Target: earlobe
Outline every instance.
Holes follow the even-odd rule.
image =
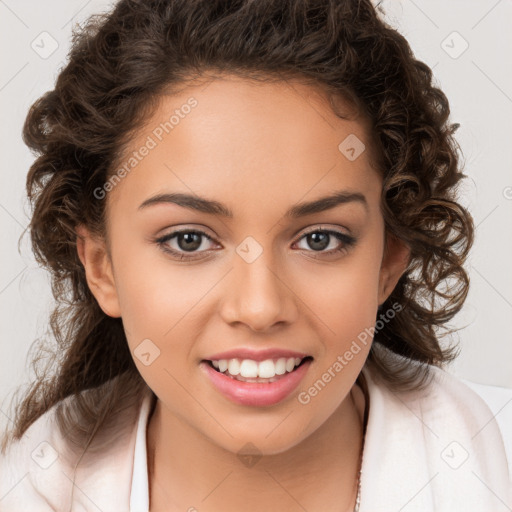
[[[104,240],[93,237],[87,228],[83,224],[76,227],[77,238],[76,242],[78,255],[81,262],[84,267],[88,286],[104,313],[112,317],[121,317],[120,309],[111,261],[107,252]]]
[[[382,260],[379,281],[379,289],[378,304],[381,305],[385,302],[394,289],[400,278],[407,268],[410,261],[410,249],[403,241],[388,233],[386,237],[384,252]]]

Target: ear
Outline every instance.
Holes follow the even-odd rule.
[[[379,278],[378,305],[382,305],[385,302],[392,292],[401,276],[408,266],[410,259],[410,248],[404,242],[386,231],[384,252],[382,260]]]
[[[105,241],[92,236],[88,229],[83,224],[76,227],[77,237],[77,250],[80,261],[84,267],[88,286],[104,313],[112,317],[120,317],[121,314],[110,257],[107,251]]]

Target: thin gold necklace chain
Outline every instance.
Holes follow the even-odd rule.
[[[361,493],[361,484],[362,468],[364,449],[366,433],[367,424],[366,422],[367,418],[368,398],[363,390],[365,401],[364,415],[363,426],[363,432],[361,452],[359,472],[358,473],[358,478],[357,489],[356,500],[353,512],[359,512],[360,507]]]
[[[361,475],[362,471],[360,469],[358,479],[358,488],[356,497],[356,501],[354,509],[354,512],[359,512],[361,495]]]

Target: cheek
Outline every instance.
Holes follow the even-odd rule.
[[[173,381],[170,377],[169,372],[181,381],[185,379],[186,368],[183,363],[187,357],[189,346],[185,333],[192,303],[196,304],[198,291],[182,271],[174,270],[162,263],[145,264],[141,259],[126,259],[119,274],[121,285],[118,289],[124,328],[131,353],[139,372],[148,385],[154,389],[172,386]],[[180,391],[173,388],[175,392]]]
[[[322,279],[317,275],[316,286],[309,289],[306,302],[310,311],[309,317],[313,323],[313,328],[322,342],[313,371],[302,387],[297,397],[299,404],[313,408],[316,427],[324,419],[332,414],[347,394],[362,368],[366,360],[371,346],[376,319],[377,305],[378,266],[372,261],[373,256],[368,253],[368,257],[356,259],[345,267],[340,266],[334,272],[331,268]]]
[[[323,267],[315,270],[314,276],[305,272],[297,279],[294,287],[310,311],[313,318],[317,318],[317,323],[324,324],[324,331],[333,344],[343,344],[349,338],[356,336],[364,329],[374,325],[378,303],[379,262],[376,251],[360,251],[352,255],[336,266]]]
[[[338,332],[345,331],[354,334],[354,330],[358,330],[374,323],[377,306],[377,277],[370,267],[363,267],[359,273],[355,269],[347,275],[337,281],[333,278],[333,284],[337,286],[338,292],[333,292],[330,301],[326,301],[325,310],[334,323],[334,330]]]
[[[187,312],[191,304],[197,302],[201,295],[201,280],[190,268],[186,270],[172,267],[164,262],[145,263],[141,260],[124,262],[122,270],[119,274],[120,282],[118,289],[122,315],[125,326],[141,336],[154,336],[161,339]]]
[[[168,260],[164,254],[159,254],[159,248],[150,247],[135,249],[123,255],[120,251],[117,260],[116,284],[125,331],[132,354],[137,355],[137,348],[142,341],[149,339],[156,346],[155,350],[159,355],[152,367],[176,367],[176,360],[186,358],[190,348],[188,341],[197,336],[204,319],[202,314],[209,293],[221,276],[213,272],[209,265],[184,265]],[[142,367],[138,369],[143,373],[147,368]]]
[[[113,257],[117,292],[124,324],[146,337],[147,333],[139,332],[147,326],[152,326],[152,331],[161,333],[170,328],[169,324],[172,319],[167,316],[178,312],[183,302],[183,297],[190,292],[190,283],[186,283],[187,273],[168,260],[165,255],[157,245],[144,239],[142,234],[133,234],[138,232],[136,223],[134,220],[135,229],[131,230],[128,223],[123,223],[118,219],[118,226],[112,237]]]

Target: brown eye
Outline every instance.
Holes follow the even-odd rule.
[[[180,230],[178,231],[174,231],[159,238],[155,241],[164,251],[169,253],[182,259],[187,258],[187,253],[193,254],[207,252],[209,250],[198,250],[203,244],[204,238],[208,241],[214,241],[211,237],[202,231],[198,230]],[[175,246],[173,248],[170,244],[171,240],[175,242]]]
[[[328,255],[348,250],[352,246],[355,244],[356,240],[355,238],[344,233],[332,230],[317,229],[303,235],[299,240],[304,240],[311,250],[310,252],[317,252],[323,254]],[[330,250],[325,250],[334,242],[335,247]],[[338,243],[336,248],[336,239]]]

